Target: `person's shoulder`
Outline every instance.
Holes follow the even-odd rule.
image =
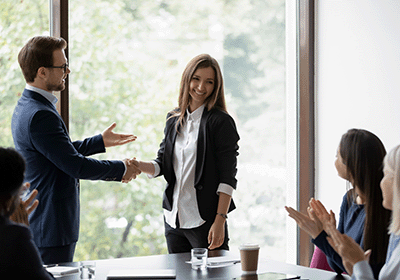
[[[32,235],[29,228],[27,226],[10,221],[5,224],[0,225],[0,240],[1,247],[7,246],[6,247],[8,248],[13,247],[11,248],[17,247],[19,246],[17,245],[23,243],[32,238]]]
[[[30,230],[26,225],[18,223],[16,223],[10,220],[7,220],[7,221],[1,224],[0,227],[1,230],[0,231],[2,236],[7,235],[14,238],[17,236],[23,235],[30,236]]]
[[[169,119],[178,117],[180,113],[180,109],[177,107],[173,109],[167,113],[166,119],[169,120]]]
[[[214,127],[222,128],[223,127],[231,127],[236,130],[236,125],[234,120],[230,114],[225,111],[222,110],[217,108],[214,108],[209,111],[206,119],[207,123],[207,126]]]
[[[216,120],[225,121],[233,121],[233,119],[231,115],[227,112],[221,109],[217,108],[212,108],[214,109],[209,110],[209,118],[212,118]]]

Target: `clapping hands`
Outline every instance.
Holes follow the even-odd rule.
[[[289,217],[293,218],[301,229],[305,231],[314,239],[321,233],[323,229],[323,225],[310,206],[307,209],[307,215],[295,210],[291,207],[289,207],[285,206],[286,211],[289,213]]]
[[[364,260],[368,260],[371,253],[371,249],[364,252],[362,248],[350,237],[345,234],[339,232],[336,227],[336,221],[334,212],[332,210],[328,213],[322,203],[318,200],[311,199],[310,204],[314,211],[316,215],[322,223],[324,229],[328,235],[327,239],[329,243],[336,252],[341,256],[343,264],[347,272],[351,275],[353,271],[354,264],[360,261]]]
[[[308,215],[299,212],[290,207],[285,207],[289,214],[289,216],[295,220],[301,229],[305,230],[314,240],[324,229],[328,236],[327,240],[332,247],[341,257],[347,273],[352,274],[354,264],[363,260],[368,260],[371,252],[369,249],[365,253],[360,246],[350,237],[339,232],[336,227],[336,219],[333,211],[328,212],[322,203],[318,200],[311,198],[307,209]]]
[[[11,220],[18,223],[24,224],[28,226],[29,226],[28,215],[36,209],[39,203],[39,201],[35,199],[38,193],[39,192],[35,189],[30,193],[28,198],[24,201],[20,198],[17,199],[19,199],[19,203],[17,207],[13,213],[10,217]],[[30,185],[29,183],[25,183],[22,188],[22,192],[24,192],[29,189]]]

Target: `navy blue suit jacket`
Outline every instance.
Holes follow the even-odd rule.
[[[235,177],[237,172],[237,167],[238,146],[239,136],[234,121],[230,115],[218,109],[213,109],[209,111],[205,107],[200,123],[197,147],[195,178],[195,183],[197,202],[201,218],[206,221],[213,221],[217,212],[218,202],[219,198],[217,194],[217,190],[220,183],[225,183],[236,189],[237,181]],[[172,210],[173,200],[173,191],[176,183],[176,179],[172,160],[177,132],[175,127],[178,117],[169,118],[171,114],[168,114],[164,134],[164,138],[159,149],[156,161],[160,167],[160,175],[163,175],[167,183],[163,198],[163,209]],[[232,199],[229,210],[229,212],[236,208]]]
[[[31,188],[37,189],[39,204],[36,210],[30,215],[29,219],[35,242],[38,247],[52,247],[68,245],[77,241],[79,232],[79,179],[121,181],[125,168],[122,161],[98,160],[86,157],[101,152],[105,152],[102,136],[98,135],[81,141],[72,142],[64,123],[55,106],[39,93],[25,89],[14,111],[12,119],[12,134],[15,147],[25,158],[27,165],[25,180],[31,183]]]

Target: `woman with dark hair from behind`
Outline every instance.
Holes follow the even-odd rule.
[[[369,260],[373,270],[376,279],[378,278],[379,272],[385,262],[386,255],[389,239],[387,229],[390,223],[390,218],[391,212],[382,206],[382,202],[383,198],[380,183],[383,177],[383,159],[386,154],[385,148],[377,136],[367,131],[363,130],[351,129],[343,137],[342,142],[347,144],[340,145],[340,153],[344,155],[350,156],[343,158],[345,164],[348,168],[351,178],[353,178],[352,185],[356,186],[348,192],[348,197],[349,201],[361,195],[366,214],[362,247],[366,250],[371,248],[372,252]],[[357,150],[352,148],[355,147],[360,138],[368,139],[369,138],[375,139],[378,149],[371,149],[372,143],[366,141],[359,145]],[[372,169],[379,170],[379,172],[364,172]],[[349,153],[346,150],[354,149],[353,153]],[[371,159],[382,159],[382,161],[373,160]]]
[[[392,216],[389,231],[390,236],[385,265],[381,268],[378,280],[400,280],[400,185],[400,144],[391,150],[385,158],[384,165],[384,177],[381,182],[381,186],[383,197],[382,205],[386,209],[392,210]],[[371,250],[364,251],[352,238],[336,230],[335,225],[335,216],[333,212],[328,213],[320,202],[315,200],[315,213],[322,222],[326,231],[329,235],[328,240],[334,249],[340,254],[347,269],[352,275],[352,279],[361,280],[370,280],[375,279],[371,268],[368,262],[368,257],[371,253]]]
[[[10,217],[18,207],[21,207],[20,200],[20,195],[24,188],[23,184],[25,168],[25,162],[23,158],[17,151],[12,148],[6,148],[0,147],[0,241],[0,275],[6,279],[54,279],[44,268],[37,249],[32,239],[32,235],[29,228],[22,224],[11,221]],[[22,218],[21,222],[28,219]],[[22,217],[25,215],[18,215]]]
[[[370,263],[376,279],[385,261],[386,254],[388,243],[388,236],[386,231],[390,221],[390,212],[382,207],[382,192],[380,188],[380,182],[383,177],[383,160],[386,154],[386,150],[378,137],[371,132],[361,129],[350,129],[343,135],[339,144],[335,165],[339,176],[349,182],[353,187],[344,195],[341,207],[338,228],[339,232],[347,234],[351,237],[366,250],[372,249],[372,254],[370,259]],[[312,242],[326,254],[329,265],[332,269],[338,273],[346,272],[344,265],[340,256],[331,246],[327,240],[327,234],[323,229],[323,225],[313,211],[316,200],[311,199],[308,211],[308,215],[303,214],[290,207],[286,207],[290,217],[296,220],[299,226],[304,230],[313,238]]]

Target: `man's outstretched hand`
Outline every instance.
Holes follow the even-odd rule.
[[[118,125],[114,122],[107,128],[102,132],[102,135],[105,147],[110,147],[122,145],[129,143],[136,140],[136,136],[132,134],[118,134],[113,132],[113,129]]]

